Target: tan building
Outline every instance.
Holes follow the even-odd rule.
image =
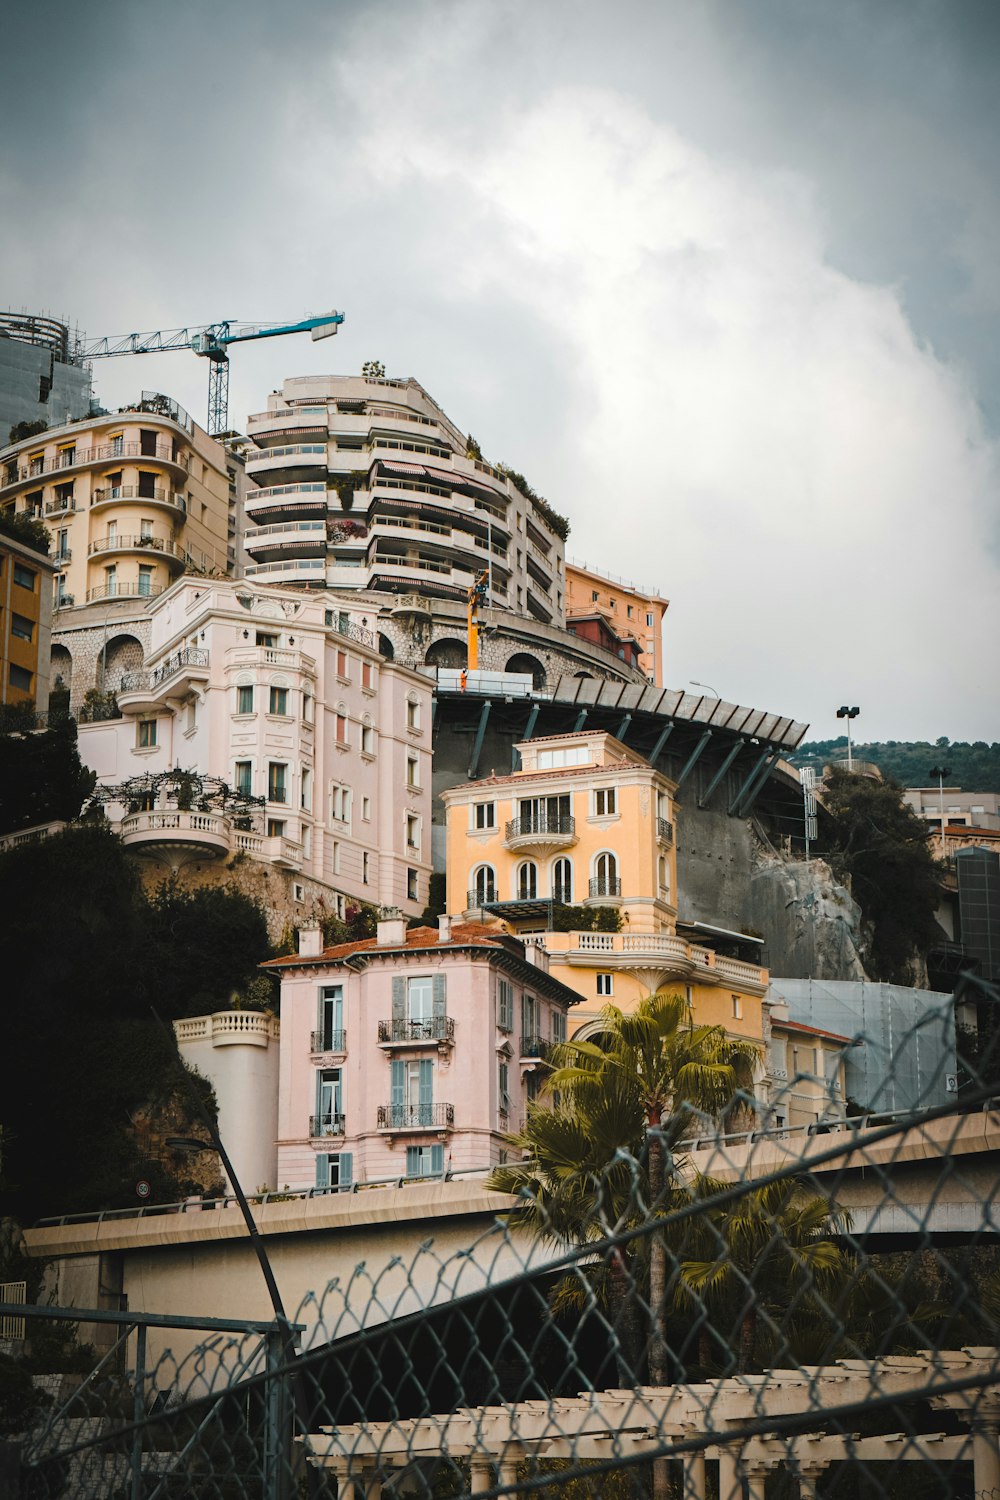
[[[11,705],[33,702],[40,713],[48,707],[51,619],[52,613],[50,580],[54,570],[50,559],[23,540],[0,528],[0,704]]]
[[[656,593],[594,570],[584,564],[567,561],[565,567],[566,622],[572,630],[574,621],[600,616],[621,642],[636,641],[642,654],[639,666],[654,685],[663,686],[662,657],[662,624],[670,602]]]
[[[580,994],[584,1003],[573,1013],[572,1027],[587,1034],[599,1026],[601,1010],[610,1000],[626,1011],[657,989],[674,990],[688,997],[698,1022],[723,1025],[732,1035],[763,1042],[762,1000],[768,983],[767,969],[746,957],[761,946],[756,939],[706,926],[678,929],[676,901],[675,786],[641,756],[605,732],[554,735],[520,743],[521,771],[449,788],[441,793],[447,808],[447,898],[450,911],[484,912],[504,919],[518,935],[544,946],[552,974]]]
[[[58,611],[121,598],[151,598],[161,593],[184,571],[228,573],[230,483],[225,450],[172,401],[156,395],[112,415],[93,416],[64,425],[0,450],[0,511],[43,519],[52,537],[50,556],[56,565],[54,604]]]

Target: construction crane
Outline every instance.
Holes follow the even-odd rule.
[[[331,312],[291,324],[271,323],[237,323],[231,320],[195,327],[104,337],[82,343],[77,358],[89,359],[156,353],[187,349],[209,360],[208,429],[215,436],[228,430],[229,345],[237,343],[309,331],[313,340],[334,336],[344,320],[344,313]]]

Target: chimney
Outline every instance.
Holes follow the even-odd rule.
[[[400,946],[405,945],[406,921],[398,907],[382,907],[379,912],[376,940],[378,946]]]
[[[440,943],[447,943],[451,941],[452,931],[452,920],[451,916],[442,914],[438,918],[438,935]]]
[[[300,957],[317,957],[321,954],[323,946],[321,926],[316,925],[302,925],[298,931],[298,953]]]

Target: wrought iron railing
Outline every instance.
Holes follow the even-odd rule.
[[[378,1039],[380,1043],[400,1043],[430,1041],[452,1041],[454,1037],[454,1019],[448,1016],[419,1020],[395,1019],[378,1021]]]
[[[472,909],[496,902],[496,893],[495,886],[491,884],[483,889],[470,888],[467,892],[467,909]]]
[[[659,841],[669,847],[673,844],[674,838],[673,822],[665,818],[657,817],[657,837]]]
[[[346,1032],[342,1030],[316,1030],[311,1033],[311,1050],[313,1054],[325,1052],[342,1053],[346,1051]]]
[[[547,1057],[551,1049],[551,1044],[540,1035],[534,1034],[530,1035],[522,1035],[520,1041],[520,1057],[526,1057],[543,1059]]]
[[[505,837],[509,840],[530,835],[554,835],[564,837],[571,837],[575,835],[575,820],[572,816],[541,813],[536,815],[511,819],[506,822]]]
[[[608,896],[617,897],[621,895],[621,881],[619,877],[596,877],[589,880],[589,894],[590,898]]]
[[[154,689],[186,667],[196,666],[207,667],[209,660],[209,652],[202,648],[188,647],[175,652],[154,669],[144,670],[123,674],[119,688],[119,692],[130,692]]]
[[[310,1121],[309,1133],[311,1138],[322,1138],[331,1136],[344,1135],[345,1119],[344,1114],[328,1113],[311,1116]]]
[[[377,1126],[379,1130],[401,1130],[451,1127],[454,1123],[454,1105],[450,1103],[413,1104],[390,1104],[378,1105]]]

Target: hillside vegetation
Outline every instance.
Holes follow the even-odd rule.
[[[945,735],[933,743],[893,741],[868,743],[855,741],[852,754],[858,759],[873,762],[884,773],[908,787],[935,785],[937,780],[929,774],[933,767],[946,767],[949,772],[947,784],[960,787],[967,792],[1000,792],[1000,742],[951,742]],[[845,759],[847,754],[847,736],[832,739],[803,742],[792,759],[798,767],[821,761]]]

